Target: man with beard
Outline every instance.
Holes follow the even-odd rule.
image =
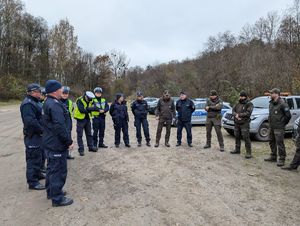
[[[206,149],[211,148],[212,130],[212,128],[214,128],[216,132],[221,152],[224,152],[224,141],[221,129],[221,117],[222,119],[221,111],[223,107],[223,102],[219,97],[216,91],[217,90],[211,90],[209,99],[207,101],[205,109],[207,111],[206,128],[206,136],[207,140],[206,144],[203,149]]]
[[[271,90],[271,99],[269,107],[269,113],[270,135],[270,139],[269,144],[271,149],[271,153],[269,158],[265,159],[265,161],[270,162],[276,162],[278,167],[284,166],[286,155],[284,140],[285,127],[288,123],[291,118],[291,115],[289,107],[285,102],[280,96],[280,90],[276,88]],[[277,161],[277,151],[278,149],[279,160]]]
[[[233,112],[235,127],[234,131],[235,135],[236,142],[235,143],[235,150],[230,152],[232,153],[230,154],[240,154],[241,144],[241,139],[243,138],[245,142],[246,152],[245,158],[250,159],[248,158],[252,158],[251,142],[250,137],[250,123],[251,119],[250,118],[253,110],[253,106],[252,102],[248,99],[248,95],[245,91],[241,91],[240,94],[239,102],[234,106],[233,111]]]
[[[163,95],[158,102],[156,110],[156,120],[158,120],[158,124],[156,136],[156,141],[155,148],[159,147],[159,144],[163,127],[166,126],[165,145],[166,147],[170,147],[169,141],[171,130],[172,121],[175,116],[176,112],[175,111],[175,105],[173,100],[172,100],[168,90],[165,90],[163,94]]]

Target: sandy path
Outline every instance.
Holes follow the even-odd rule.
[[[27,189],[25,178],[25,169],[24,150],[21,125],[18,106],[0,107],[0,143],[1,147],[0,156],[0,225],[102,225],[300,225],[300,174],[285,172],[279,169],[273,164],[264,164],[263,159],[269,151],[267,143],[253,142],[255,159],[246,160],[241,156],[231,156],[227,151],[233,148],[234,140],[224,132],[227,150],[224,154],[219,152],[215,144],[211,150],[205,150],[201,148],[205,142],[205,127],[193,127],[194,143],[195,147],[191,149],[185,144],[180,148],[175,147],[176,128],[172,128],[171,148],[167,149],[163,146],[157,149],[145,147],[137,148],[133,123],[131,118],[130,127],[131,149],[121,148],[117,150],[113,147],[113,131],[110,117],[107,118],[106,142],[111,148],[97,153],[89,153],[84,157],[79,157],[75,151],[76,160],[69,162],[69,174],[66,189],[75,202],[71,207],[51,208],[51,202],[47,200],[44,191],[31,191]],[[294,148],[291,140],[287,138],[288,154],[288,162],[292,157]],[[152,138],[155,136],[156,122],[150,115],[150,127]]]

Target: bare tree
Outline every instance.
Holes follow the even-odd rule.
[[[123,77],[125,77],[130,61],[124,53],[113,50],[108,54],[112,71],[114,75],[114,79],[119,79]]]

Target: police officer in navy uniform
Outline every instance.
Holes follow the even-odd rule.
[[[177,145],[175,146],[181,146],[182,135],[182,131],[184,127],[185,128],[187,135],[187,139],[188,145],[189,147],[193,147],[192,142],[192,126],[191,122],[192,114],[195,110],[195,106],[193,101],[188,98],[186,92],[182,91],[180,94],[180,98],[176,103],[176,109],[178,113],[177,133]]]
[[[121,130],[123,133],[123,140],[125,144],[126,147],[131,147],[129,143],[129,139],[128,126],[129,119],[128,112],[125,99],[123,94],[119,93],[118,93],[114,102],[111,106],[109,111],[112,118],[114,124],[115,134],[115,144],[116,148],[119,148],[121,136]]]
[[[42,109],[39,103],[41,95],[41,87],[37,84],[30,84],[27,88],[27,95],[20,106],[20,110],[23,123],[24,140],[26,151],[26,176],[29,189],[37,190],[41,190],[46,189],[44,185],[40,184],[39,180],[44,178],[41,172],[42,160],[42,151],[43,153],[42,144],[42,136],[43,132],[42,121]]]
[[[74,112],[74,118],[75,118],[77,122],[76,129],[77,135],[78,151],[80,155],[80,156],[84,156],[84,146],[82,136],[83,138],[83,130],[85,133],[87,142],[88,150],[91,152],[97,152],[97,147],[94,147],[92,133],[91,120],[93,111],[99,111],[99,107],[95,106],[93,99],[95,98],[95,96],[91,91],[86,91],[83,96],[79,97],[76,101],[76,106]]]
[[[73,141],[72,141],[68,123],[70,123],[69,119],[69,113],[60,100],[62,95],[62,86],[57,80],[48,80],[45,87],[47,94],[47,98],[43,106],[44,115],[43,116],[44,128],[43,143],[47,156],[47,162],[48,160],[46,179],[47,197],[52,200],[52,207],[72,205],[73,200],[65,196],[66,193],[62,190],[65,184],[67,176],[67,161],[68,151],[73,145]]]
[[[69,99],[70,87],[66,86],[63,86],[62,89],[62,96],[61,100],[66,109],[69,113],[68,118],[68,129],[72,135],[72,117],[74,109],[73,103],[72,100]],[[69,150],[67,159],[72,160],[75,158],[71,155],[71,151]]]
[[[105,126],[106,113],[109,111],[109,106],[105,98],[103,96],[102,98],[103,91],[101,87],[96,87],[94,90],[95,97],[93,101],[98,106],[99,110],[100,111],[94,111],[92,112],[93,118],[93,137],[94,145],[95,147],[104,148],[108,148],[108,146],[104,144]]]
[[[148,106],[147,102],[144,100],[143,93],[141,92],[137,92],[137,96],[136,100],[132,103],[131,108],[133,114],[135,119],[134,124],[134,125],[136,128],[136,135],[139,148],[141,146],[142,138],[141,131],[141,127],[143,127],[144,134],[146,141],[146,145],[151,147],[150,142],[149,126],[147,118],[148,110]]]

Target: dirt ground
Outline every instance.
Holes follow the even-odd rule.
[[[171,148],[165,148],[162,144],[158,149],[146,147],[137,148],[132,117],[130,124],[130,135],[132,148],[126,149],[123,144],[119,150],[115,149],[113,145],[113,131],[111,118],[107,116],[106,144],[110,146],[107,150],[96,153],[88,153],[83,157],[79,157],[78,153],[74,151],[75,160],[68,162],[69,172],[65,188],[70,196],[74,199],[74,204],[68,207],[52,208],[50,201],[46,199],[45,191],[34,191],[28,190],[25,178],[25,167],[24,146],[22,138],[22,126],[19,111],[19,106],[5,106],[0,108],[0,185],[0,225],[26,225],[30,226],[43,225],[179,225],[300,225],[300,173],[282,171],[274,164],[264,162],[263,158],[270,152],[267,143],[253,142],[254,158],[246,161],[242,156],[233,156],[228,153],[234,146],[234,139],[224,132],[226,144],[226,153],[219,152],[214,133],[214,144],[212,150],[203,150],[202,147],[205,143],[205,128],[200,126],[193,127],[194,147],[189,149],[185,143],[181,148],[176,148],[176,128],[172,128]],[[294,151],[294,147],[291,139],[286,139],[288,154],[287,163],[291,160]],[[151,136],[155,138],[156,124],[154,116],[149,116]]]

